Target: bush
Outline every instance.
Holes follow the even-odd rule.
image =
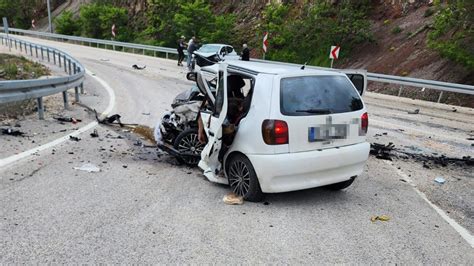
[[[393,33],[391,34],[398,34],[402,32],[403,31],[402,28],[398,27],[400,26],[394,26],[396,27],[392,28],[391,32]]]
[[[116,40],[125,41],[129,41],[133,39],[133,34],[128,28],[128,19],[127,10],[124,8],[120,8],[109,5],[101,4],[89,4],[81,7],[80,12],[79,20],[82,27],[82,34],[88,37],[100,39],[111,39],[112,35],[111,31],[112,25],[116,24]]]
[[[426,17],[424,18],[432,16],[434,14],[434,10],[431,8],[429,8],[425,10],[423,17]]]
[[[439,11],[434,19],[433,30],[428,35],[428,46],[433,49],[437,50],[441,56],[448,58],[463,65],[469,69],[474,71],[474,46],[471,45],[474,41],[474,26],[472,22],[472,15],[474,12],[474,3],[471,1],[465,1],[459,0],[445,7],[439,6]]]
[[[61,15],[54,20],[55,28],[56,32],[60,34],[69,35],[80,35],[81,27],[81,25],[79,21],[74,19],[73,16],[72,12],[68,11],[64,11]]]

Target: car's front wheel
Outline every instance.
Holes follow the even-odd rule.
[[[264,195],[261,190],[259,182],[255,171],[251,163],[248,158],[241,154],[235,154],[230,158],[226,169],[230,187],[235,194],[242,196],[245,200],[255,202],[261,201],[263,199]]]
[[[192,128],[185,130],[179,134],[176,138],[174,143],[174,147],[177,151],[191,155],[195,156],[188,156],[178,157],[177,160],[190,166],[195,166],[199,163],[200,159],[199,155],[200,155],[205,145],[200,142],[198,138],[198,132],[196,128]]]

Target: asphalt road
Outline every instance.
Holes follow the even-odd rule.
[[[199,170],[177,165],[174,159],[168,156],[157,157],[155,150],[134,145],[136,137],[122,131],[98,126],[99,138],[90,138],[88,132],[83,133],[79,142],[68,141],[54,148],[42,152],[0,170],[0,263],[143,263],[230,263],[234,264],[279,263],[306,264],[339,263],[474,264],[473,247],[424,199],[423,194],[467,230],[471,239],[474,227],[473,218],[474,187],[472,167],[443,167],[430,164],[429,169],[423,167],[421,162],[399,159],[389,162],[370,157],[365,172],[345,191],[333,192],[320,188],[296,192],[268,195],[263,203],[246,203],[240,206],[225,205],[221,199],[228,191],[227,187],[208,182]],[[100,77],[114,90],[116,98],[113,112],[122,115],[122,121],[154,126],[161,113],[169,107],[172,98],[191,84],[185,78],[185,71],[173,61],[40,40],[46,44],[58,47],[78,58],[93,75],[88,76],[88,92],[94,94],[103,89],[93,76]],[[385,96],[366,94],[370,118],[369,141],[384,143],[393,142],[403,150],[424,153],[439,153],[451,156],[472,155],[471,141],[473,109],[458,108],[454,113],[451,107]],[[73,169],[89,162],[102,168],[99,173],[89,173]],[[104,92],[103,100],[90,102],[96,109],[103,110],[108,99]],[[390,221],[370,222],[372,215],[389,215]],[[448,182],[442,186],[433,181],[436,176],[443,176]],[[58,125],[54,120],[46,118],[43,129]],[[132,70],[132,64],[147,65],[145,70]],[[408,115],[407,111],[420,108],[420,115]],[[84,119],[92,119],[90,115],[84,114]],[[1,136],[2,146],[7,137]]]

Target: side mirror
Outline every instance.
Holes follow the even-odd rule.
[[[186,74],[186,76],[187,80],[194,81],[198,80],[197,79],[197,73],[195,72],[190,72]]]

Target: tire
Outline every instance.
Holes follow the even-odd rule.
[[[338,191],[336,190],[341,190],[346,188],[350,186],[354,181],[356,177],[357,176],[354,176],[349,179],[349,180],[333,184],[327,186],[328,189]]]
[[[255,171],[251,163],[248,158],[241,154],[235,154],[230,158],[226,168],[228,180],[232,191],[237,194],[243,197],[246,201],[258,202],[264,199],[264,195],[261,190],[259,182]]]
[[[185,130],[178,135],[175,140],[173,146],[177,151],[182,152],[192,153],[198,155],[200,155],[205,145],[199,142],[198,135],[198,128],[191,128]],[[196,166],[199,162],[200,158],[181,157],[177,157],[177,160],[190,166]]]

